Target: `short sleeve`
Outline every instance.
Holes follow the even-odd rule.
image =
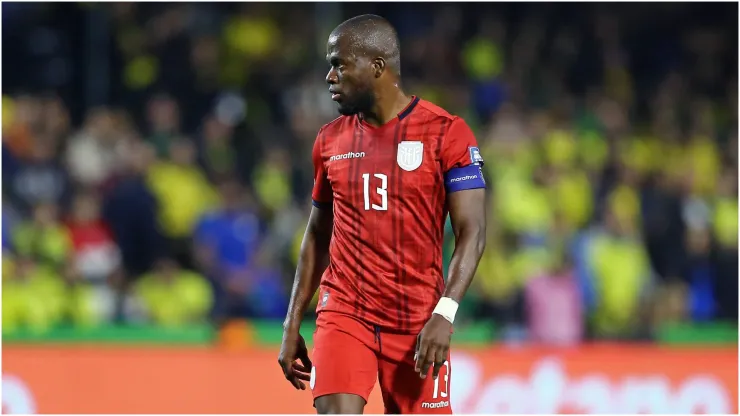
[[[484,162],[479,150],[477,142],[469,126],[460,118],[455,118],[443,140],[440,158],[445,179],[445,187],[448,193],[469,189],[485,188],[485,182],[481,168]]]
[[[451,168],[464,167],[473,164],[483,165],[483,161],[475,138],[469,126],[460,118],[455,118],[443,140],[441,152],[441,159],[443,172],[448,172]]]
[[[328,179],[327,175],[321,154],[322,131],[320,131],[317,138],[314,143],[312,155],[314,170],[314,182],[312,194],[313,205],[319,208],[331,207],[333,195],[330,183]]]

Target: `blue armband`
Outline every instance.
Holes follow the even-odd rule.
[[[451,193],[464,190],[483,188],[487,187],[483,176],[482,169],[479,164],[472,164],[470,165],[451,169],[445,173],[445,178],[444,182],[447,193]]]

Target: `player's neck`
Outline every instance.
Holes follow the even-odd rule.
[[[391,93],[383,94],[378,94],[375,105],[371,111],[362,113],[363,120],[369,124],[377,127],[386,124],[392,120],[408,106],[412,99],[408,96],[399,88],[394,88]]]

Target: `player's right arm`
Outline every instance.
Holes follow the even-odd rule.
[[[301,322],[307,308],[319,285],[321,277],[328,264],[329,258],[328,254],[333,226],[332,193],[330,184],[326,175],[320,150],[322,137],[321,131],[313,149],[314,174],[313,205],[301,246],[296,272],[287,314],[284,324],[284,330],[279,362],[287,379],[298,389],[305,389],[305,385],[300,380],[309,380],[310,376],[306,373],[310,372],[312,364],[309,359],[305,342],[299,332]],[[303,365],[296,364],[295,359],[300,359]]]
[[[328,265],[328,250],[331,237],[333,221],[333,213],[331,208],[318,208],[314,206],[311,211],[307,227],[302,241],[287,314],[284,324],[284,331],[298,332],[302,318],[319,285],[321,276]]]

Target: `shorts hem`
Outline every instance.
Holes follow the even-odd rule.
[[[318,398],[330,395],[341,394],[353,395],[357,396],[361,398],[365,401],[365,405],[367,405],[369,397],[370,394],[368,392],[367,396],[353,392],[341,391],[329,391],[331,392],[327,392],[319,394],[314,395],[313,400],[313,404],[315,408],[315,402]]]

